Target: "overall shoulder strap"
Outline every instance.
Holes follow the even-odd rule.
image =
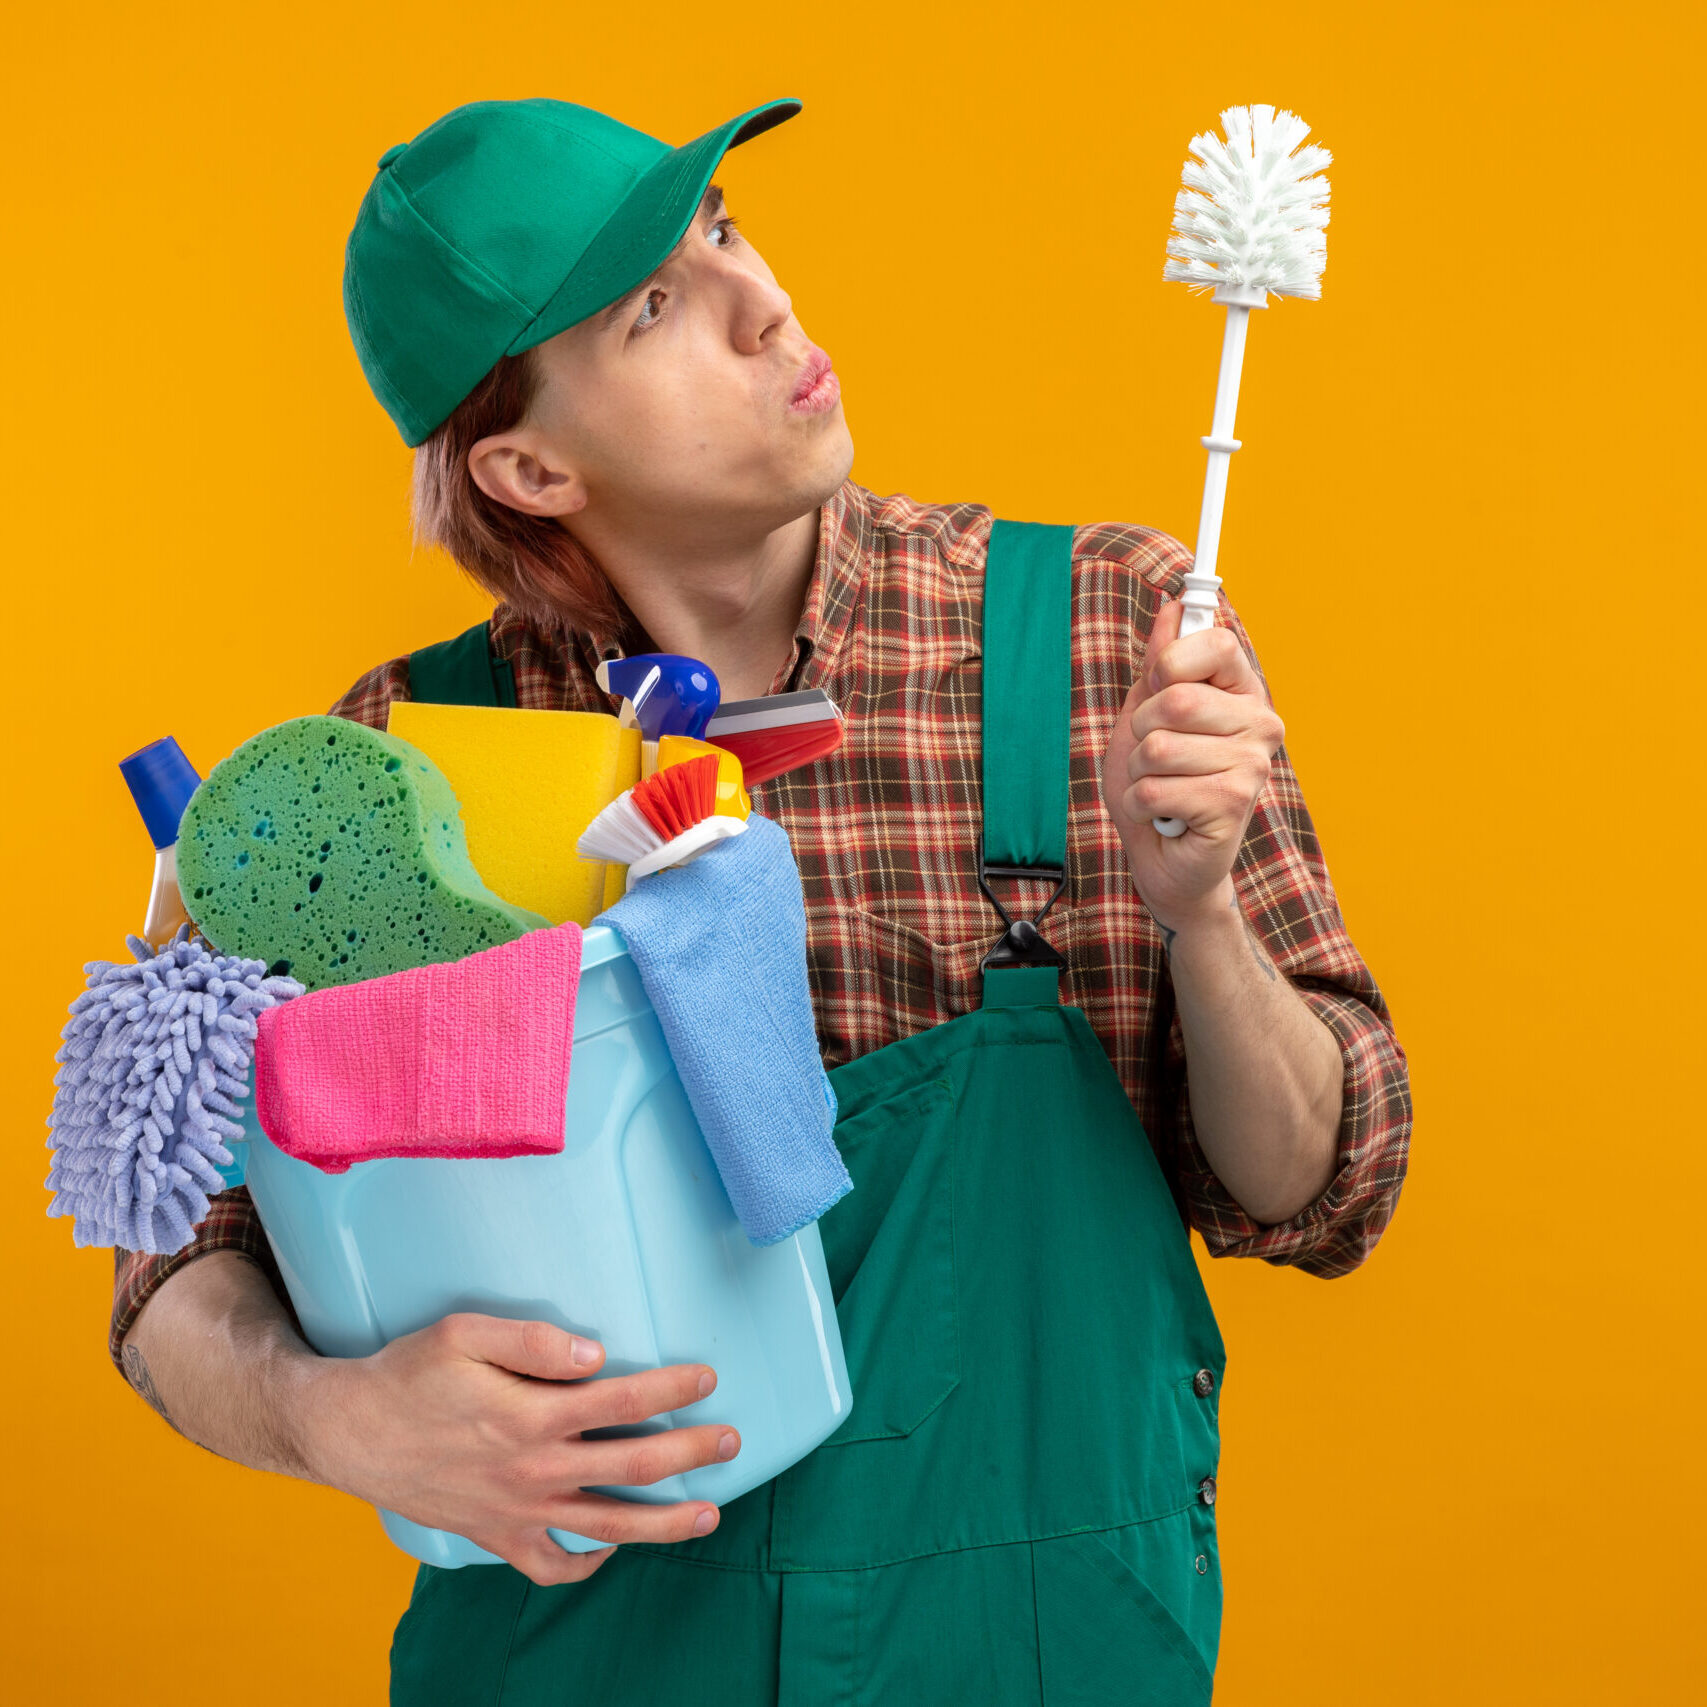
[[[511,665],[491,650],[488,623],[483,620],[455,637],[411,652],[408,659],[411,698],[422,702],[460,705],[516,707],[516,698]]]
[[[983,963],[984,1006],[1056,1002],[1062,958],[1036,929],[1065,887],[1071,703],[1071,567],[1074,526],[997,520],[993,523],[987,558],[983,607],[982,676],[983,837],[979,855],[979,882],[1008,929]],[[987,879],[1019,876],[1053,880],[1056,890],[1034,920],[1012,918]]]

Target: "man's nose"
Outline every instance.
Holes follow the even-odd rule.
[[[792,299],[776,282],[750,272],[737,286],[733,331],[737,348],[744,354],[758,354],[763,348],[767,334],[786,325],[792,314]]]

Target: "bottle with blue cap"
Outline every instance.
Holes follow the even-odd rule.
[[[658,743],[664,736],[684,736],[699,740],[720,706],[720,683],[710,667],[698,659],[676,654],[647,653],[600,661],[595,670],[599,688],[623,699],[618,721],[625,727],[639,727],[642,738],[642,777],[652,775],[658,767]]]
[[[119,766],[156,851],[154,872],[141,936],[152,945],[164,944],[188,919],[178,888],[175,850],[182,813],[201,780],[174,738],[167,735],[121,760]]]

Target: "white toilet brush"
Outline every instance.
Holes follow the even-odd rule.
[[[1330,184],[1320,173],[1332,155],[1318,144],[1300,148],[1311,127],[1291,113],[1258,105],[1226,109],[1220,116],[1226,140],[1207,132],[1192,138],[1176,203],[1163,278],[1213,290],[1212,299],[1227,311],[1211,434],[1201,439],[1208,455],[1193,571],[1185,574],[1181,636],[1212,627],[1221,583],[1216,567],[1230,456],[1241,444],[1233,435],[1249,310],[1267,307],[1267,293],[1319,300]],[[1181,818],[1155,818],[1152,824],[1164,836],[1177,837],[1188,827]]]

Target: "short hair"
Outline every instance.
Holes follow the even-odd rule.
[[[544,370],[534,347],[515,355],[504,355],[455,410],[415,451],[412,486],[412,523],[416,543],[442,548],[477,584],[545,633],[583,628],[601,643],[620,637],[633,620],[594,556],[554,518],[528,515],[488,496],[473,479],[468,466],[469,451],[480,439],[522,424],[543,385]]]

